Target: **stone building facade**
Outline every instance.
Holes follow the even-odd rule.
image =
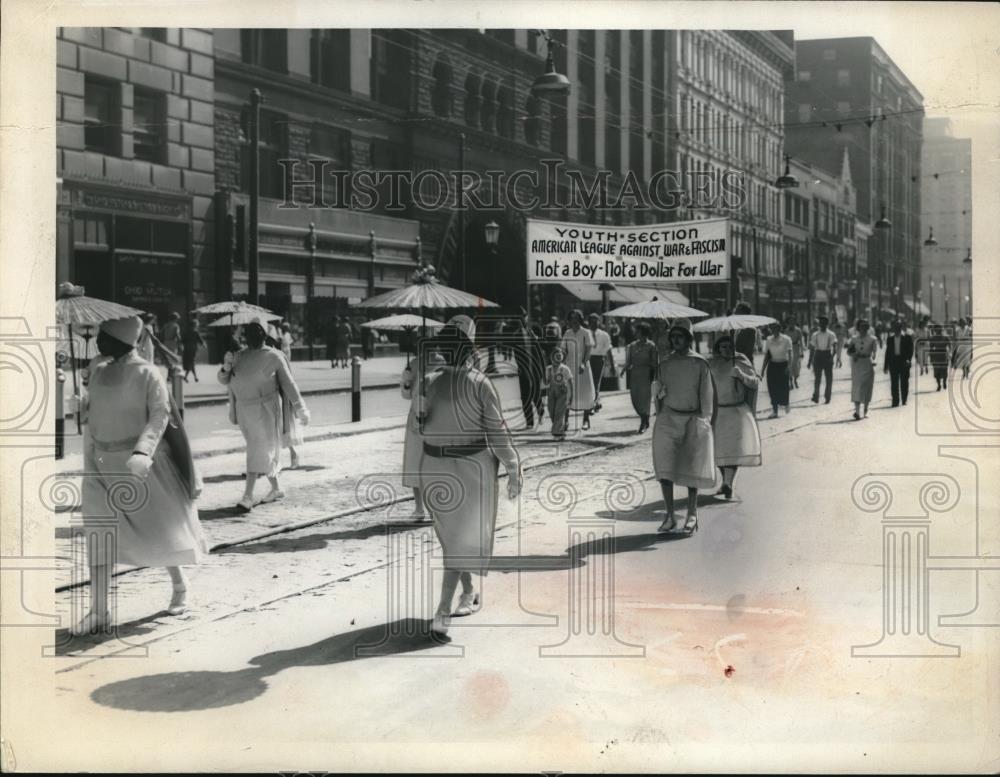
[[[57,280],[83,284],[88,294],[151,311],[161,318],[172,312],[183,314],[197,304],[215,299],[213,197],[215,191],[213,35],[211,29],[91,28],[58,29],[57,52]]]

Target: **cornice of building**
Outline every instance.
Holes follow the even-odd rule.
[[[794,48],[790,46],[774,33],[769,31],[739,30],[728,30],[727,34],[756,53],[760,55],[772,65],[782,72],[783,77],[789,78],[794,70],[795,58]]]

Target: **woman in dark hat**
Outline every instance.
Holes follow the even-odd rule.
[[[697,493],[699,488],[707,489],[715,484],[715,467],[712,423],[716,408],[716,394],[710,369],[705,358],[691,351],[693,336],[691,321],[678,318],[667,332],[674,350],[659,362],[653,389],[658,411],[653,431],[652,448],[655,474],[660,481],[667,514],[659,530],[690,535],[697,530]],[[688,507],[686,519],[680,524],[674,515],[673,484],[686,486],[688,490]]]
[[[285,402],[303,426],[309,423],[309,414],[296,383],[281,352],[265,345],[266,332],[263,320],[259,318],[244,326],[243,331],[248,347],[231,357],[229,352],[218,374],[218,382],[229,386],[234,401],[231,405],[231,421],[239,425],[247,445],[246,480],[244,494],[237,504],[239,512],[249,512],[254,506],[253,491],[258,476],[266,476],[270,482],[271,489],[261,502],[271,502],[284,497],[278,482],[283,437],[288,428],[283,415],[282,407]]]
[[[718,413],[713,427],[714,435],[715,463],[721,470],[723,482],[720,492],[724,498],[729,499],[733,494],[733,485],[739,466],[761,466],[761,441],[755,415],[756,395],[759,378],[752,365],[745,355],[736,351],[732,337],[724,336],[715,341],[712,356],[709,360],[718,399]]]
[[[90,567],[91,607],[87,615],[69,630],[74,634],[94,633],[109,628],[111,619],[108,603],[111,572],[115,564],[166,567],[173,583],[173,596],[166,611],[173,616],[186,611],[187,582],[180,566],[198,563],[210,552],[193,503],[202,487],[191,457],[189,443],[160,371],[137,354],[135,347],[143,332],[143,323],[137,316],[101,323],[96,343],[103,358],[92,363],[88,394],[83,406],[89,432],[85,439],[82,508]],[[114,531],[114,543],[108,543],[108,530]],[[108,527],[109,515],[115,523]]]
[[[522,485],[519,459],[504,419],[498,394],[486,375],[473,367],[475,327],[468,316],[455,316],[433,339],[434,347],[447,364],[423,380],[420,416],[423,445],[420,467],[422,493],[443,551],[445,568],[439,605],[432,621],[432,632],[446,634],[451,616],[469,615],[480,607],[479,598],[472,585],[472,572],[485,576],[492,553],[499,492],[498,461],[502,461],[508,474],[508,496],[515,499]],[[453,596],[460,582],[463,588],[458,608],[452,612]]]

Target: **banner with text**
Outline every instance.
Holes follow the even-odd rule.
[[[601,283],[615,281],[689,283],[727,281],[730,276],[729,219],[719,219],[636,226],[595,225],[527,219],[527,278],[529,283],[558,283],[580,281]]]

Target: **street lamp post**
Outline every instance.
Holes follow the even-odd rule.
[[[484,226],[485,241],[490,251],[491,259],[489,274],[491,286],[495,287],[495,278],[496,260],[500,228],[496,222],[492,220]],[[487,374],[494,374],[496,370],[496,337],[492,336],[488,347]],[[492,322],[491,333],[495,333],[499,323],[499,319]]]
[[[789,291],[788,298],[789,311],[788,316],[794,319],[794,303],[793,299],[794,293],[794,285],[797,279],[797,272],[794,268],[789,270],[787,278]]]
[[[967,311],[967,315],[971,317],[972,309],[972,265],[971,248],[968,248],[967,256],[963,259],[963,263],[966,273],[968,288],[968,292],[965,298]]]
[[[315,294],[315,270],[318,241],[314,224],[311,221],[307,238],[307,248],[309,252],[309,259],[307,277],[305,316],[305,327],[309,359],[311,362],[314,358],[313,329],[313,302]]]
[[[885,267],[885,258],[882,243],[882,232],[888,231],[891,227],[891,223],[886,216],[886,208],[884,203],[881,208],[881,216],[875,223],[879,259],[878,264],[879,271],[877,281],[877,294],[876,311],[877,315],[876,320],[877,324],[881,322],[882,284]]]
[[[897,320],[900,316],[900,295],[901,289],[899,285],[895,285],[893,290],[895,310]]]
[[[260,180],[260,121],[263,98],[261,91],[255,88],[250,92],[250,101],[251,111],[249,125],[250,161],[250,194],[248,276],[248,294],[251,304],[259,305],[259,212]]]

